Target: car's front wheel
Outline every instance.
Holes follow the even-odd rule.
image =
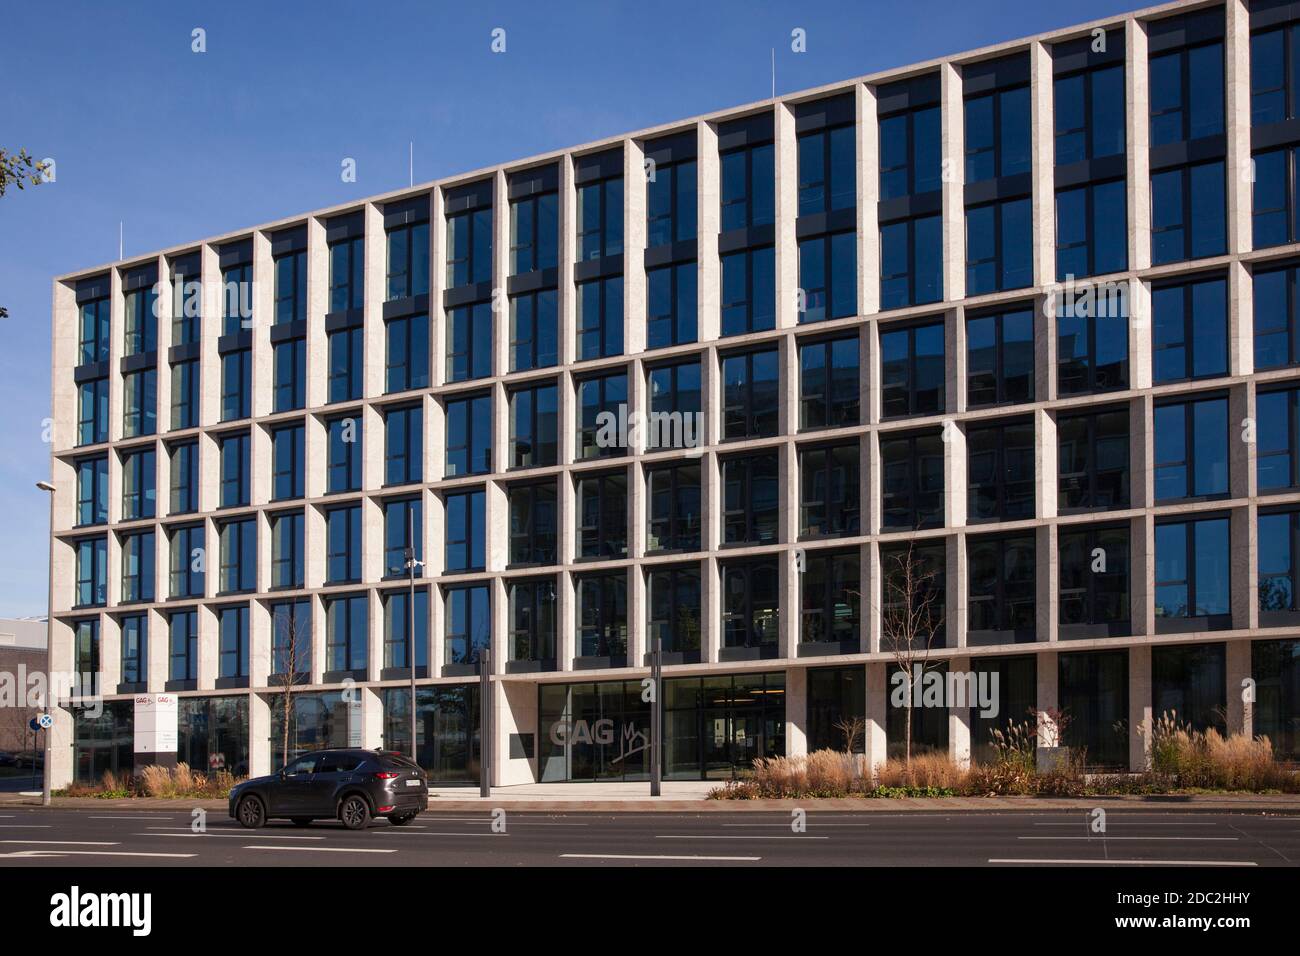
[[[266,813],[265,806],[260,798],[254,795],[248,795],[241,799],[237,808],[237,816],[240,823],[244,828],[255,829],[262,827],[266,821]]]
[[[404,826],[409,824],[416,818],[417,814],[413,812],[411,813],[395,814],[388,818],[391,824],[397,826]]]
[[[339,809],[339,817],[344,826],[351,830],[358,830],[364,828],[369,822],[370,812],[368,804],[363,797],[354,794],[344,799]]]

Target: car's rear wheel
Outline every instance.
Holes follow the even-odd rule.
[[[237,817],[241,825],[246,828],[253,829],[262,827],[266,821],[266,813],[265,806],[260,798],[254,795],[248,795],[241,799],[237,808]]]
[[[391,815],[388,819],[391,824],[397,826],[404,826],[410,824],[418,814],[414,812]]]
[[[368,824],[370,815],[369,807],[365,799],[355,794],[344,799],[339,809],[339,817],[344,826],[351,830],[358,830],[363,828]]]
[[[292,822],[295,826],[302,827],[307,827],[313,822],[313,818],[309,817],[292,817]]]

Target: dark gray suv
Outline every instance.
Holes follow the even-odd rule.
[[[394,825],[406,825],[427,808],[428,790],[426,773],[407,757],[397,752],[354,749],[316,751],[298,757],[277,773],[244,781],[231,789],[228,814],[246,828],[259,828],[270,818],[285,818],[302,827],[317,819],[339,819],[347,829],[363,829],[373,817],[385,817]]]

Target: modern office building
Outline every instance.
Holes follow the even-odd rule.
[[[36,703],[40,696],[27,693],[31,686],[27,675],[44,674],[46,667],[47,623],[44,618],[26,618],[10,619],[0,618],[0,751],[14,752],[33,749],[34,739],[28,722],[39,712],[37,707],[27,705]]]
[[[297,673],[291,750],[341,743],[409,749],[409,667],[418,673],[419,756],[438,783],[477,778],[480,649],[490,647],[493,782],[646,778],[646,654],[657,636],[664,650],[665,773],[669,779],[727,776],[756,757],[844,744],[837,722],[859,715],[871,761],[902,747],[902,710],[890,701],[892,574],[918,568],[937,624],[930,659],[946,671],[999,676],[996,718],[964,706],[924,707],[915,715],[917,746],[979,759],[991,725],[1068,714],[1065,736],[1099,766],[1139,767],[1154,717],[1265,734],[1292,760],[1300,751],[1300,231],[1296,170],[1300,136],[1300,2],[1179,2],[513,162],[59,277],[53,288],[55,654],[61,668],[100,675],[104,715],[59,712],[54,783],[132,766],[133,694],[178,694],[180,760],[264,773],[281,760],[281,685]],[[405,564],[409,515],[420,566],[411,639]],[[612,428],[655,412],[672,428]]]

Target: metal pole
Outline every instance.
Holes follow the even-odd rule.
[[[490,797],[491,710],[491,685],[490,681],[491,665],[490,648],[484,648],[479,651],[480,685],[480,796],[484,798]]]
[[[54,584],[53,564],[54,486],[48,482],[42,482],[37,485],[49,495],[49,538],[47,609],[47,637],[46,676],[42,712],[49,713],[53,717],[51,702],[53,663],[53,606]],[[51,728],[45,733],[44,746],[42,804],[48,807],[51,803],[51,779],[52,767]],[[36,758],[33,752],[33,763]]]
[[[415,634],[415,570],[416,560],[414,544],[414,509],[413,504],[407,507],[408,515],[407,543],[406,554],[408,573],[407,646],[408,665],[410,678],[410,724],[412,761],[418,765],[417,738],[417,712]]]
[[[656,797],[661,796],[661,732],[662,710],[661,697],[662,679],[662,641],[660,636],[656,635],[653,640],[653,648],[651,656],[651,679],[652,687],[651,712],[651,796]]]

